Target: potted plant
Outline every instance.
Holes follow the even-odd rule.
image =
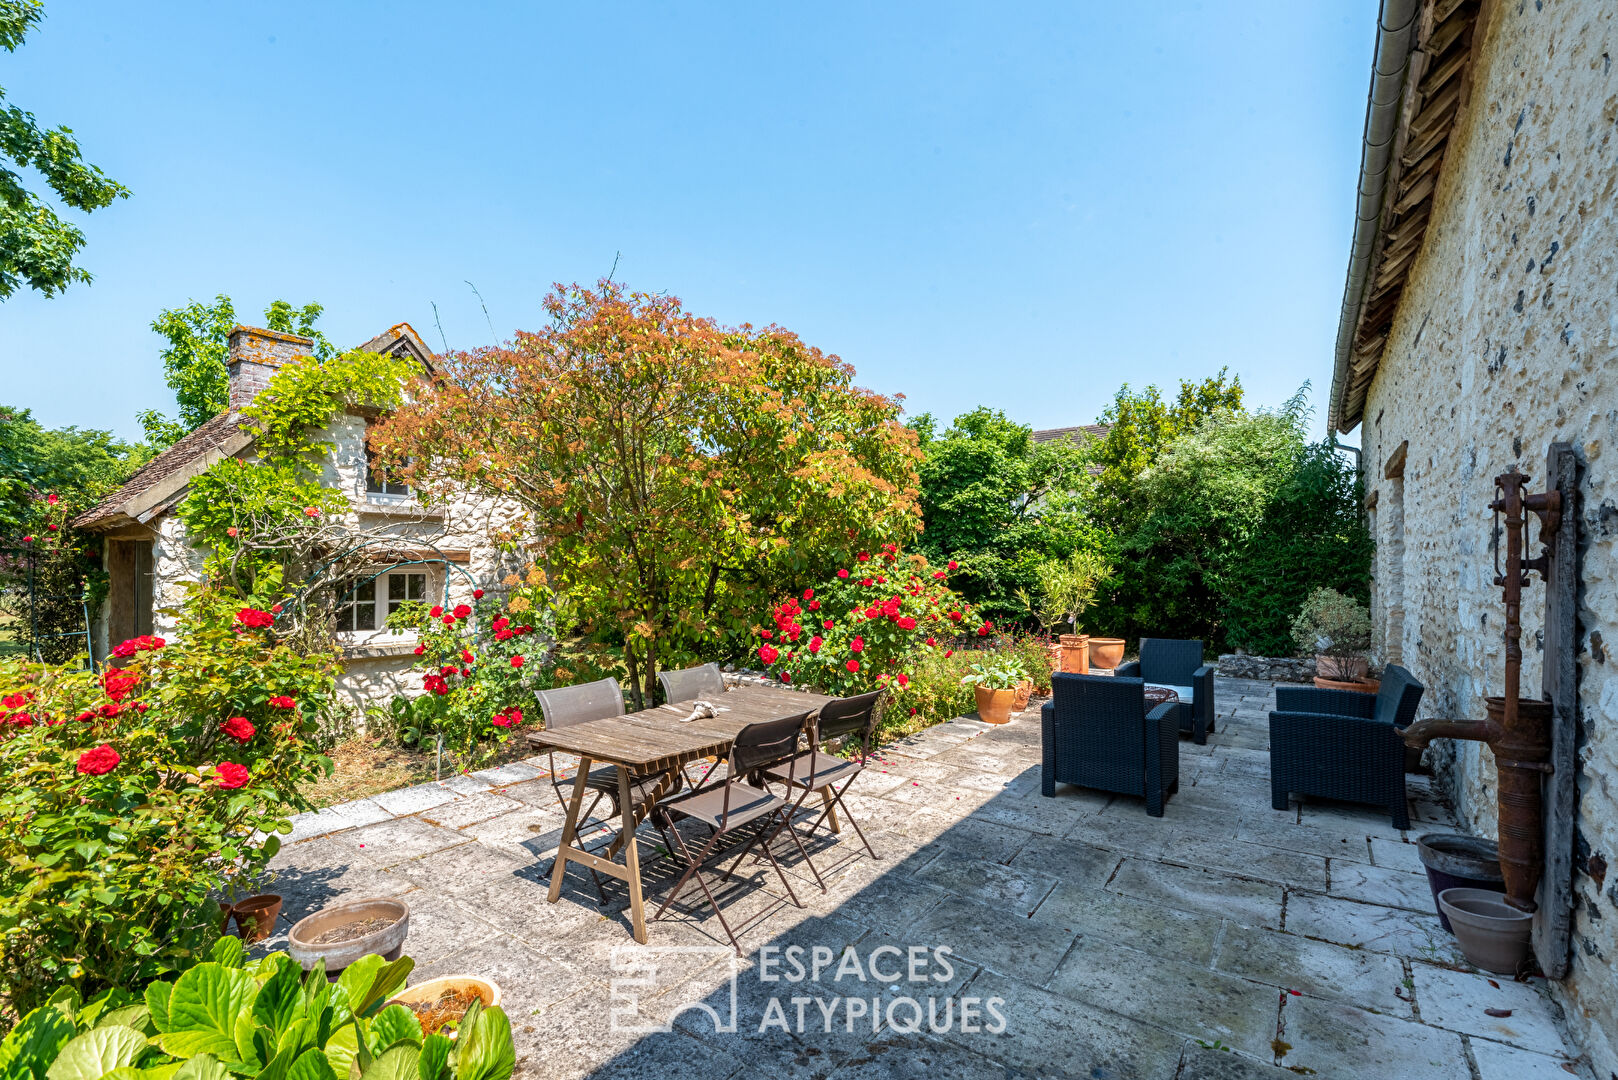
[[[1329,588],[1319,588],[1310,593],[1292,623],[1292,633],[1301,655],[1315,654],[1317,673],[1315,683],[1326,688],[1360,690],[1374,692],[1376,686],[1367,678],[1369,667],[1368,651],[1372,641],[1372,629],[1368,611],[1363,603]]]
[[[969,673],[961,679],[961,684],[974,686],[978,716],[985,722],[993,724],[1007,723],[1014,708],[1019,685],[1029,680],[1029,675],[1021,661],[1014,656],[996,656],[984,662],[973,664]]]
[[[1024,591],[1018,595],[1039,620],[1047,634],[1055,633],[1065,626],[1071,627],[1073,632],[1058,634],[1058,649],[1053,655],[1053,664],[1059,672],[1088,673],[1088,635],[1077,633],[1077,618],[1091,603],[1099,585],[1111,568],[1098,553],[1088,550],[1077,550],[1065,560],[1049,559],[1036,564],[1035,574],[1039,597],[1039,603],[1032,603]]]

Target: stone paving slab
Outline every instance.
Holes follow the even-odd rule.
[[[1059,786],[1053,799],[1038,794],[1038,709],[1000,728],[965,719],[929,729],[886,749],[854,783],[848,807],[881,857],[871,860],[846,826],[840,839],[822,828],[808,843],[826,890],[790,844],[776,846],[799,907],[766,862],[748,861],[730,882],[708,875],[728,919],[759,919],[744,931],[739,960],[699,890],[689,887],[639,947],[629,935],[626,887],[570,866],[559,904],[545,898],[563,820],[544,756],[300,815],[272,865],[286,902],[275,948],[293,921],[327,903],[373,895],[401,896],[413,909],[405,951],[419,962],[412,979],[469,970],[499,982],[518,1048],[518,1078],[570,1078],[1078,1077],[1145,1080],[1280,1080],[1301,1074],[1371,1080],[1526,1080],[1569,1075],[1559,1014],[1535,987],[1475,974],[1438,924],[1412,839],[1423,829],[1454,826],[1454,815],[1422,777],[1411,780],[1412,830],[1392,830],[1386,811],[1309,799],[1277,812],[1268,804],[1267,683],[1216,680],[1216,731],[1205,748],[1181,741],[1181,786],[1161,819],[1146,816],[1142,799]],[[942,981],[835,977],[849,949],[860,962],[882,949],[891,962],[939,951],[951,967]],[[679,872],[653,829],[639,834],[644,881],[654,912]],[[911,997],[952,1017],[949,1031],[886,1026],[885,1010]],[[824,959],[818,978],[791,984],[763,980],[762,950],[797,950],[806,971]],[[630,1017],[661,1014],[673,1024],[657,1031],[621,1030],[611,1018],[627,999]],[[728,1009],[734,974],[738,1026],[720,1032],[699,1005]],[[759,1027],[773,1000],[792,1023]],[[969,998],[974,1030],[961,1030],[961,1010]],[[1003,1026],[985,1027],[990,999]]]

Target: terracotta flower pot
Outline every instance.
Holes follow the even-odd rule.
[[[1058,669],[1063,672],[1085,674],[1089,672],[1089,635],[1065,634],[1059,637],[1060,661]]]
[[[1103,670],[1114,670],[1122,661],[1125,644],[1124,639],[1097,637],[1092,636],[1088,640],[1089,658],[1090,666]]]
[[[1367,658],[1354,656],[1342,657],[1316,655],[1317,677],[1344,682],[1365,681],[1369,671],[1369,662]]]
[[[1008,723],[1015,704],[1016,689],[993,689],[981,686],[974,687],[978,716],[983,722],[994,724],[1003,724]]]
[[[1032,680],[1024,680],[1015,688],[1014,693],[1013,711],[1021,711],[1026,709],[1033,692],[1034,685]]]
[[[1374,694],[1378,693],[1380,688],[1380,681],[1367,679],[1350,681],[1346,680],[1341,681],[1321,677],[1317,675],[1312,681],[1317,688],[1325,689],[1342,690]]]
[[[232,904],[231,909],[239,934],[243,941],[251,943],[261,941],[269,937],[273,932],[283,904],[283,897],[276,894],[259,894]]]

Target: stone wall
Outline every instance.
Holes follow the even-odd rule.
[[[1316,665],[1313,658],[1285,658],[1267,657],[1244,654],[1221,654],[1218,661],[1217,672],[1220,676],[1278,682],[1311,684],[1316,674]]]
[[[1609,442],[1618,435],[1618,102],[1618,6],[1593,0],[1507,0],[1496,4],[1480,45],[1471,97],[1457,122],[1439,183],[1432,223],[1369,395],[1360,436],[1378,546],[1373,615],[1387,636],[1384,659],[1401,659],[1428,687],[1421,714],[1482,718],[1482,696],[1501,692],[1503,606],[1493,579],[1491,533],[1492,478],[1514,463],[1542,483],[1548,444],[1568,440],[1585,460],[1581,515],[1580,680],[1579,875],[1572,975],[1554,988],[1599,1077],[1618,1074],[1618,872],[1607,876],[1604,866],[1618,858],[1618,674],[1607,652],[1618,636],[1618,566],[1612,543],[1618,528],[1618,460],[1608,459]],[[1465,822],[1484,835],[1495,831],[1495,777],[1491,754],[1476,743],[1442,743],[1437,761]],[[1543,587],[1535,585],[1524,604],[1524,690],[1539,687]]]

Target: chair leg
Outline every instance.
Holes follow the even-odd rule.
[[[1164,794],[1160,788],[1148,792],[1146,798],[1148,815],[1154,817],[1164,817]]]
[[[1290,807],[1289,790],[1279,781],[1272,776],[1272,808],[1279,811],[1287,811]]]
[[[682,856],[687,860],[687,868],[671,890],[669,895],[660,907],[653,920],[660,919],[682,890],[689,879],[696,873],[699,884],[702,884],[699,868],[701,860],[693,858],[686,843],[671,819],[665,814],[665,821],[677,842]],[[716,831],[702,850],[701,856],[704,860],[716,845],[721,834]],[[704,884],[703,891],[708,892]]]
[[[1392,825],[1395,829],[1406,830],[1410,829],[1410,823],[1407,804],[1402,799],[1390,806]]]
[[[798,899],[791,885],[782,868],[775,858],[766,840],[762,845],[762,849],[767,859],[775,869],[795,906],[802,908],[802,903]],[[765,830],[761,828],[760,835],[764,834]]]
[[[835,801],[843,809],[845,818],[854,830],[872,859],[881,859],[878,855],[858,825],[857,821],[849,811],[842,799],[842,791],[837,791],[834,796]],[[852,781],[844,786],[844,792]]]
[[[809,867],[817,883],[823,893],[827,891],[826,886],[818,870],[814,865],[801,840],[791,822],[792,809],[788,809],[784,813],[783,829],[789,836],[798,850],[802,859]],[[766,839],[763,846],[767,853],[769,840]]]
[[[1047,764],[1043,764],[1041,768],[1041,796],[1046,797],[1054,797],[1055,785],[1054,768]]]
[[[1207,741],[1207,727],[1205,721],[1199,714],[1193,723],[1193,739],[1195,744],[1200,745],[1205,745]]]

